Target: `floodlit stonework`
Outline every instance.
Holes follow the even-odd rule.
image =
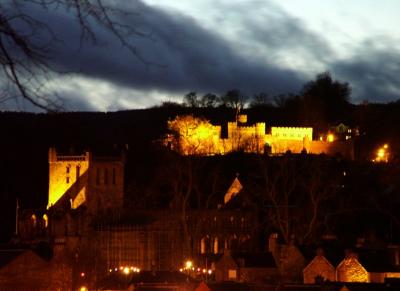
[[[221,131],[221,126],[212,124],[208,121],[202,118],[197,118],[190,115],[186,116],[178,116],[173,120],[168,122],[168,128],[174,133],[167,135],[164,144],[184,155],[208,155],[225,154],[236,151],[241,151],[260,154],[267,152],[273,155],[279,155],[287,152],[298,153],[305,152],[313,154],[340,154],[345,157],[350,159],[354,159],[353,148],[353,143],[351,139],[343,141],[326,137],[325,140],[313,140],[313,128],[309,127],[270,127],[270,133],[266,133],[266,125],[263,121],[250,125],[247,122],[247,115],[242,114],[238,116],[237,121],[227,123],[227,136],[222,138]]]
[[[335,281],[335,267],[322,255],[318,255],[304,268],[303,273],[304,283],[307,284],[312,284],[316,283],[317,278],[320,278],[324,280],[322,281],[331,281],[331,282]]]
[[[49,178],[48,209],[58,203],[70,203],[71,209],[76,209],[85,203],[90,212],[95,213],[100,210],[114,209],[118,209],[122,208],[123,198],[123,186],[124,164],[123,158],[117,157],[94,158],[88,151],[83,155],[59,155],[54,148],[49,148]]]
[[[352,256],[346,258],[338,265],[336,269],[336,273],[337,281],[342,282],[366,282],[364,283],[370,282],[370,279],[369,274],[366,269],[362,266],[356,257]]]

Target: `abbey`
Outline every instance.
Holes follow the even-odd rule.
[[[96,289],[100,279],[127,266],[141,270],[179,270],[188,258],[194,259],[198,266],[211,268],[211,261],[206,258],[222,255],[227,250],[248,250],[251,246],[251,238],[256,236],[254,227],[257,220],[251,211],[233,209],[229,206],[232,201],[236,200],[242,188],[238,178],[234,180],[225,197],[221,199],[219,208],[201,209],[185,213],[178,209],[131,209],[124,205],[124,183],[125,155],[102,157],[94,156],[89,152],[79,155],[60,155],[55,148],[50,148],[48,157],[49,167],[49,188],[47,209],[37,210],[26,210],[21,213],[19,224],[19,235],[22,240],[29,243],[47,242],[70,269],[72,277],[68,281],[77,283],[84,280],[86,285]],[[85,274],[83,279],[78,274]]]
[[[123,201],[124,165],[124,157],[93,157],[88,151],[83,155],[71,156],[73,155],[58,155],[55,148],[49,148],[49,178],[48,209],[62,203],[70,203],[71,209],[76,209],[84,203],[90,213],[97,213],[102,211],[113,210],[113,211],[122,209]]]

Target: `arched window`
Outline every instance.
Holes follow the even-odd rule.
[[[68,165],[66,167],[66,183],[68,184],[70,181],[70,176],[69,178],[70,173],[70,169],[71,167],[72,166]]]
[[[115,185],[116,185],[116,170],[114,167],[112,170],[112,184]]]
[[[44,227],[47,228],[48,226],[48,218],[47,214],[45,214],[43,215]]]
[[[76,168],[76,180],[78,180],[80,176],[80,165],[77,165]]]
[[[206,237],[203,237],[200,242],[200,252],[201,254],[205,254],[206,252]]]
[[[218,238],[216,237],[214,238],[213,247],[213,252],[214,254],[218,254],[219,250],[218,242]]]
[[[34,214],[32,214],[31,218],[31,222],[33,227],[36,227],[37,221],[36,215]]]

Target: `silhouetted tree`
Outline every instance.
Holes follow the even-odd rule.
[[[201,102],[196,92],[190,92],[184,96],[183,100],[183,104],[189,107],[195,108],[200,107],[201,103]]]
[[[235,89],[233,90],[228,90],[226,94],[221,97],[221,103],[227,107],[228,107],[232,108],[236,110],[240,110],[243,109],[245,104],[247,100],[247,97],[240,92],[239,90]]]
[[[267,106],[271,106],[271,105],[268,94],[266,93],[261,93],[263,92],[256,94],[255,94],[250,102],[249,106],[250,108]]]
[[[208,108],[212,108],[216,107],[220,103],[220,99],[215,94],[211,93],[206,93],[208,94],[203,95],[200,101],[201,102],[201,106],[204,107]]]
[[[95,27],[99,26],[110,33],[137,58],[146,64],[151,64],[138,53],[136,48],[128,39],[132,36],[143,37],[145,34],[116,20],[119,15],[127,15],[126,11],[122,11],[112,4],[106,3],[102,0],[33,0],[17,1],[1,1],[0,6],[0,65],[3,71],[1,76],[2,82],[0,90],[0,102],[12,99],[23,98],[37,107],[47,111],[60,110],[61,104],[52,96],[48,96],[47,85],[49,80],[53,78],[55,74],[60,73],[49,62],[56,45],[62,44],[64,40],[59,38],[48,23],[35,14],[30,12],[36,9],[55,11],[65,9],[70,13],[80,27],[81,35],[80,40],[82,44],[85,40],[95,44],[98,42]]]
[[[344,120],[347,116],[347,111],[349,107],[349,99],[351,91],[349,84],[340,82],[332,79],[330,73],[327,72],[316,75],[316,79],[305,84],[301,93],[303,104],[303,115],[305,124],[312,126],[318,130],[326,130],[329,123],[339,122]]]
[[[319,157],[304,159],[287,154],[279,159],[272,159],[260,157],[259,171],[261,175],[261,181],[257,182],[256,188],[260,186],[258,202],[266,215],[265,219],[267,226],[279,232],[285,242],[289,243],[292,238],[296,238],[297,242],[308,244],[314,242],[318,237],[318,231],[325,227],[323,224],[323,217],[326,213],[327,209],[325,205],[333,196],[337,189],[338,179],[340,179],[337,169],[330,164],[330,160]]]

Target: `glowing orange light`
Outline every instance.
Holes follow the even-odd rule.
[[[129,274],[130,272],[130,268],[129,267],[125,267],[123,270],[124,275],[125,274]]]
[[[83,273],[82,271],[80,274],[81,277],[84,277],[85,275],[84,271]]]
[[[191,269],[193,265],[192,261],[188,260],[189,261],[186,261],[185,265],[186,269]]]
[[[333,142],[335,138],[333,134],[328,134],[327,139],[328,142]]]
[[[389,156],[389,148],[388,144],[384,144],[383,146],[377,149],[375,158],[371,161],[376,162],[388,162]]]
[[[82,286],[82,288],[81,286],[79,290],[82,291],[88,291],[88,288],[84,286]]]

